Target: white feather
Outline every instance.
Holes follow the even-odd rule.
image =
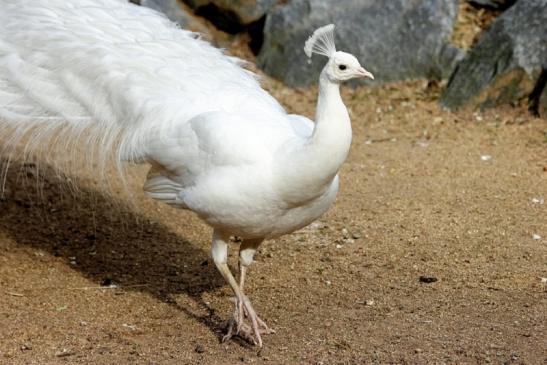
[[[336,51],[334,40],[334,24],[330,24],[317,29],[312,34],[305,43],[304,50],[307,56],[311,57],[313,52],[325,56],[329,58],[333,56]]]
[[[0,14],[0,112],[2,135],[9,138],[3,147],[10,148],[22,139],[33,141],[25,146],[30,150],[37,149],[52,142],[60,132],[65,136],[57,139],[63,150],[70,150],[73,145],[85,144],[94,151],[99,161],[107,161],[111,155],[119,163],[124,160],[139,161],[146,159],[151,136],[159,138],[198,115],[210,111],[238,112],[245,114],[265,114],[282,116],[285,112],[274,99],[260,88],[255,75],[241,68],[242,61],[225,55],[221,51],[198,39],[194,33],[180,29],[159,13],[118,0],[38,0],[34,1],[4,0]]]

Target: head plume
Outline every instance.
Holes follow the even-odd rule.
[[[334,24],[330,24],[317,29],[314,32],[305,43],[304,50],[307,56],[311,57],[313,53],[319,54],[331,58],[336,51],[334,40]]]

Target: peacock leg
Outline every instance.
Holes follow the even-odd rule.
[[[241,291],[244,292],[244,286],[246,275],[247,270],[249,266],[253,263],[254,256],[260,244],[262,243],[263,239],[256,239],[252,240],[244,240],[240,246],[239,257],[239,265],[240,277],[239,286]],[[275,332],[275,330],[271,329],[261,318],[257,316],[256,319],[260,327],[260,333],[270,334]],[[244,310],[244,306],[240,305],[236,307],[238,307],[239,311],[238,315],[240,319]],[[247,312],[244,314],[248,316]]]
[[[227,262],[227,250],[229,239],[229,235],[219,231],[215,230],[213,234],[212,247],[212,253],[213,259],[218,270],[231,287],[236,297],[236,313],[234,313],[234,319],[230,321],[231,324],[227,335],[222,339],[224,341],[230,338],[235,334],[251,340],[262,348],[262,343],[257,316],[248,298],[243,293],[229,269]],[[243,323],[244,318],[239,314],[243,312],[246,313],[251,322],[251,329]],[[234,320],[237,326],[234,334],[233,328]],[[255,335],[253,339],[251,333]]]

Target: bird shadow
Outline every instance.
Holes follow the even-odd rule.
[[[56,257],[65,258],[68,264],[98,285],[109,286],[115,284],[124,290],[144,292],[174,307],[188,316],[205,325],[220,338],[224,322],[203,299],[203,293],[215,290],[225,284],[205,251],[159,222],[154,221],[137,212],[130,206],[115,199],[112,194],[89,187],[90,184],[73,177],[66,183],[67,177],[61,176],[57,170],[48,165],[40,164],[39,168],[33,163],[12,163],[4,176],[4,191],[0,193],[0,229],[19,244],[42,250]],[[183,292],[197,304],[197,311],[177,303],[175,296]],[[0,157],[0,166],[6,166],[7,160]]]

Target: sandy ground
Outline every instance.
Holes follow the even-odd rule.
[[[211,231],[192,214],[156,203],[139,193],[146,167],[131,168],[129,185],[136,193],[131,206],[125,194],[105,194],[87,171],[71,177],[72,183],[68,188],[46,164],[41,167],[43,178],[36,179],[36,168],[32,163],[12,165],[0,207],[0,364],[81,363],[203,364],[254,363],[356,364],[363,363],[511,363],[539,364],[546,360],[546,287],[540,280],[547,276],[547,193],[547,121],[531,117],[524,108],[502,108],[481,113],[442,111],[435,102],[439,89],[420,82],[411,82],[377,88],[344,89],[343,96],[353,117],[354,139],[349,159],[341,170],[341,191],[335,205],[320,221],[298,232],[264,244],[250,275],[247,288],[257,310],[278,332],[266,337],[263,351],[238,340],[220,344],[224,322],[231,313],[230,293],[208,256]],[[313,115],[316,90],[289,90],[270,80],[265,83],[290,111]],[[422,283],[419,276],[435,277],[437,282]],[[235,254],[231,255],[232,268],[236,268]]]
[[[341,189],[337,202],[321,220],[296,233],[263,244],[248,280],[247,290],[259,314],[278,332],[266,337],[262,351],[237,339],[221,344],[224,322],[232,313],[231,294],[209,258],[211,230],[189,212],[177,210],[145,198],[141,191],[147,167],[131,167],[128,185],[135,194],[131,199],[114,185],[109,194],[94,179],[96,172],[83,170],[62,177],[39,159],[11,165],[0,206],[0,364],[226,364],[249,363],[294,364],[441,364],[538,364],[547,362],[547,284],[541,281],[547,274],[547,121],[531,117],[524,106],[498,108],[483,113],[442,111],[436,103],[440,86],[418,81],[373,88],[343,89],[343,95],[353,120],[354,139],[350,155],[341,172]],[[313,117],[317,89],[292,90],[266,78],[263,85],[291,111]],[[252,59],[248,51],[235,45],[235,54]],[[234,244],[230,261],[235,270],[237,248]],[[458,36],[462,43],[472,42],[474,35]]]

